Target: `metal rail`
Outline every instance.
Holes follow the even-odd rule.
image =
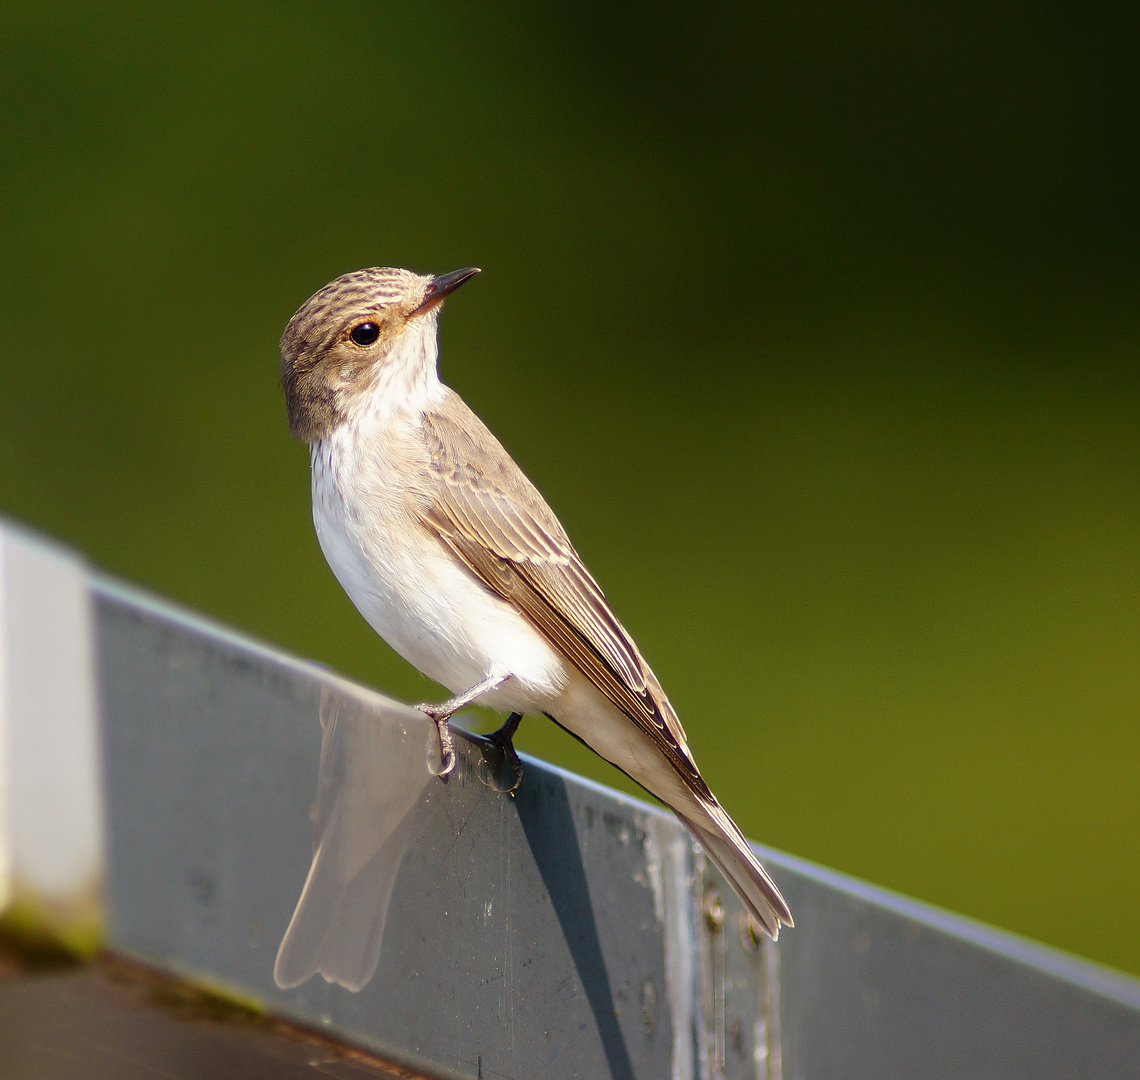
[[[7,526],[0,540],[0,924],[11,960],[0,971],[0,1077],[299,1075],[560,1078],[1015,1078],[1140,1077],[1140,981],[770,850],[759,849],[798,918],[776,946],[752,938],[735,897],[669,814],[531,759],[513,796],[492,747],[475,738],[461,740],[459,768],[445,781],[433,775],[434,727],[412,709],[87,570],[73,555]],[[39,963],[50,944],[97,957],[88,967],[49,970]]]

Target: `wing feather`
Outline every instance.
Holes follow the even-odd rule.
[[[492,590],[512,604],[615,705],[655,741],[689,789],[701,800],[715,802],[692,760],[682,726],[649,667],[607,603],[603,593],[578,556],[553,511],[490,432],[458,396],[449,390],[443,401],[423,415],[423,430],[429,453],[431,482],[421,520]]]

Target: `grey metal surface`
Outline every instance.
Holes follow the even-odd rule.
[[[776,946],[752,939],[735,898],[670,815],[530,760],[518,794],[505,794],[502,763],[479,740],[462,740],[459,770],[445,782],[431,772],[438,755],[433,726],[415,711],[104,578],[91,578],[104,768],[107,943],[123,955],[225,991],[431,1077],[765,1078],[1140,1078],[1140,982],[773,851],[761,851],[798,920]],[[20,1019],[50,988],[0,979],[0,1061],[32,1061],[34,1025]],[[24,607],[84,577],[77,564],[61,566],[59,582],[24,580]],[[20,1077],[57,1075],[21,1064]],[[0,664],[18,654],[0,641]]]
[[[102,678],[109,836],[109,945],[171,970],[238,989],[295,1018],[322,1026],[441,1076],[584,1077],[672,1077],[677,1046],[667,968],[659,848],[682,835],[678,825],[643,806],[529,761],[523,788],[513,797],[486,785],[479,747],[464,743],[459,770],[444,783],[426,772],[436,752],[432,726],[421,715],[297,662],[224,635],[196,632],[176,617],[113,587],[104,587],[97,600]],[[357,994],[317,977],[293,989],[278,989],[271,979],[278,947],[310,865],[314,822],[310,819],[320,750],[322,690],[357,727],[396,728],[419,746],[393,770],[360,748],[346,756],[367,774],[335,787],[379,796],[346,799],[352,809],[324,806],[316,815],[319,828],[344,811],[355,866],[382,904],[385,880],[394,884],[375,975]],[[393,849],[378,835],[375,873],[360,835],[394,787],[406,783],[419,790],[408,835]],[[693,1076],[691,1055],[679,1074]]]
[[[1140,1078],[1140,981],[785,855],[762,849],[797,917],[797,930],[780,938],[780,984],[785,1075],[790,1080],[827,1077],[930,1078],[1093,1080],[1097,1078]]]
[[[358,995],[318,978],[283,992],[269,982],[275,951],[309,864],[322,687],[360,722],[415,732],[422,762],[433,758],[431,728],[418,715],[313,668],[216,632],[195,633],[175,615],[107,589],[99,599],[111,825],[112,943],[194,975],[238,986],[287,1013],[428,1067],[462,1076],[785,1076],[793,1080],[832,1077],[1140,1077],[1140,990],[1136,981],[773,852],[763,852],[798,919],[780,941],[777,986],[769,951],[751,951],[732,895],[713,873],[694,868],[691,845],[668,815],[531,761],[518,797],[505,796],[482,780],[479,748],[467,744],[458,776],[426,785],[397,874],[375,976]],[[348,755],[369,768],[380,755],[359,747]],[[712,889],[726,909],[720,920],[707,918]],[[676,971],[666,977],[670,941]]]

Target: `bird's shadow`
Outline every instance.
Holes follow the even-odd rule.
[[[414,845],[439,800],[447,799],[452,777],[436,777],[431,767],[438,762],[438,742],[432,725],[380,712],[351,697],[326,691],[321,702],[322,745],[314,829],[314,852],[309,874],[278,952],[273,978],[281,989],[296,987],[317,973],[355,993],[368,985],[378,967],[391,897],[406,852]],[[456,728],[459,771],[475,774],[484,785],[514,808],[592,1013],[612,1080],[634,1080],[634,1069],[617,1014],[566,781],[560,775],[531,766],[519,782],[501,744]]]
[[[616,1009],[565,780],[560,776],[531,769],[520,786],[514,801],[525,836],[556,915],[595,1020],[612,1080],[634,1080],[634,1070],[624,1036],[618,1023]]]
[[[378,965],[392,892],[405,854],[426,823],[435,792],[429,767],[429,725],[370,707],[365,701],[325,689],[321,698],[322,743],[314,827],[314,853],[307,879],[277,954],[273,979],[282,990],[298,986],[317,973],[355,993],[369,983]]]

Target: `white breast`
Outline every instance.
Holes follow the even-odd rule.
[[[488,590],[414,515],[409,487],[422,463],[418,415],[375,411],[354,417],[312,448],[312,488],[314,521],[319,542],[333,572],[365,619],[405,659],[456,694],[466,690],[491,674],[510,674],[512,678],[480,700],[498,709],[527,712],[546,711],[568,680],[564,661],[514,608]]]

